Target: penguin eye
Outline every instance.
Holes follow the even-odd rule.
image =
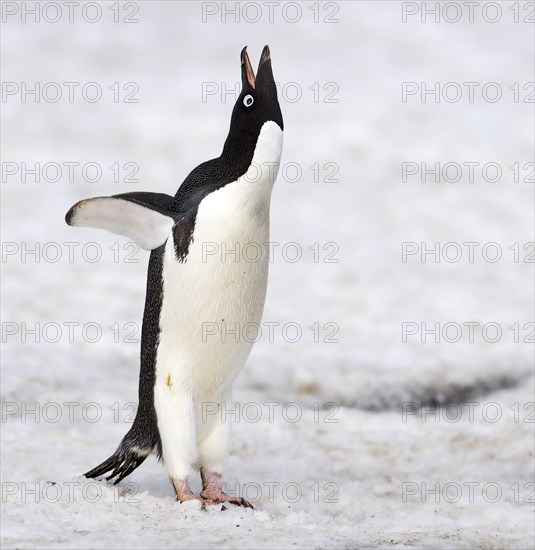
[[[252,95],[248,94],[243,99],[243,104],[247,107],[251,107],[254,102],[254,99]]]

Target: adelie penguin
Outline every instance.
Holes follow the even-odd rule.
[[[201,498],[204,504],[231,503],[250,506],[243,498],[227,496],[220,487],[223,463],[227,453],[229,422],[219,414],[203,415],[203,407],[207,403],[220,409],[231,400],[232,385],[251,351],[251,340],[203,336],[203,324],[212,323],[232,329],[261,321],[267,287],[270,196],[279,164],[283,141],[283,122],[273,75],[269,48],[265,45],[255,76],[245,47],[241,53],[242,90],[233,109],[229,131],[220,156],[199,165],[186,177],[174,197],[162,193],[137,192],[87,199],[75,204],[66,215],[66,222],[72,226],[101,228],[130,238],[141,247],[150,251],[142,332],[138,411],[132,426],[112,456],[84,476],[92,478],[106,474],[117,483],[134,470],[153,452],[162,459],[179,501],[196,499],[188,484],[188,477],[199,470],[202,481]],[[253,261],[241,255],[206,254],[206,242],[218,250],[241,250],[250,243],[264,252]]]

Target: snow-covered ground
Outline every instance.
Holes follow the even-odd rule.
[[[3,3],[2,54],[2,507],[3,548],[351,548],[358,547],[525,548],[533,546],[534,461],[533,262],[533,235],[533,46],[532,3],[479,3],[471,14],[466,3],[449,2],[449,11],[421,16],[436,3],[366,2],[286,3],[272,6],[272,22],[267,4],[251,2],[235,23],[234,2],[154,2],[102,3],[100,21],[95,7],[74,8],[72,24],[64,2],[60,21],[50,2],[39,23],[22,9],[35,3]],[[255,511],[232,508],[224,511],[177,504],[164,471],[152,458],[116,488],[79,476],[110,455],[128,428],[137,394],[139,338],[147,255],[116,236],[66,227],[62,217],[80,198],[137,190],[173,193],[192,167],[220,152],[234,101],[233,90],[239,80],[239,52],[246,43],[255,66],[264,43],[270,44],[285,122],[283,166],[273,194],[271,239],[275,245],[262,335],[235,386],[236,421],[225,478],[227,489],[238,489],[255,504]],[[437,161],[446,177],[421,176],[422,168],[433,169]],[[21,91],[40,83],[39,98]],[[438,84],[440,96],[420,95]],[[457,164],[462,170],[460,181],[453,181]],[[40,162],[40,182],[31,172]],[[137,182],[125,181],[135,167]]]

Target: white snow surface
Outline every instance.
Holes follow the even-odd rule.
[[[318,4],[320,21],[336,6],[338,23],[315,23],[313,3],[301,3],[302,19],[290,24],[277,10],[271,24],[265,7],[259,22],[221,20],[222,3],[137,1],[139,23],[113,23],[112,3],[103,3],[100,22],[68,21],[67,6],[59,23],[20,22],[20,16],[9,16],[2,29],[2,81],[19,83],[79,82],[72,104],[65,94],[57,103],[14,95],[2,99],[2,424],[2,548],[533,548],[533,419],[533,268],[528,243],[533,241],[533,180],[515,183],[511,166],[519,162],[521,179],[529,177],[534,145],[533,102],[524,102],[533,81],[533,25],[515,21],[511,3],[498,3],[503,15],[497,23],[486,22],[477,7],[471,24],[466,10],[458,23],[421,21],[419,14],[402,21],[402,2],[342,2]],[[139,338],[148,254],[114,235],[66,226],[63,217],[71,205],[84,198],[138,190],[172,193],[194,166],[220,153],[235,98],[202,95],[203,86],[233,89],[240,78],[239,51],[247,43],[254,68],[265,43],[269,43],[286,127],[282,166],[272,197],[271,240],[276,242],[263,321],[278,323],[271,339],[266,326],[234,388],[238,415],[224,477],[227,489],[237,488],[256,505],[254,510],[177,504],[163,468],[152,457],[117,487],[80,476],[109,456],[127,431],[137,393]],[[401,163],[496,162],[503,171],[500,182],[486,182],[478,168],[471,183],[465,169],[460,182],[421,182],[418,175],[402,181]],[[402,82],[459,83],[464,94],[458,102],[411,96],[402,103]],[[463,253],[458,262],[411,256],[402,262],[402,243],[458,243]],[[402,323],[449,324],[451,332],[423,343],[419,334],[402,339]],[[63,176],[55,183],[53,167],[38,183],[33,175],[8,174],[8,166],[60,163]],[[71,182],[64,162],[99,163],[101,180],[90,183],[77,167]],[[139,183],[114,182],[111,164],[137,163]],[[93,103],[81,99],[81,87],[95,81],[102,87],[102,99]],[[493,103],[482,98],[481,90],[487,82],[499,83],[503,98]],[[138,103],[113,102],[112,86],[124,97],[136,82]],[[202,4],[219,8],[219,15],[202,19]],[[498,243],[502,258],[491,263],[496,245],[482,249],[486,243]],[[478,82],[472,103],[465,82]],[[519,3],[521,19],[529,15],[530,3]],[[479,243],[470,262],[466,242]],[[314,182],[313,163],[319,163],[320,182]],[[303,256],[293,263],[295,244],[299,245]],[[459,342],[452,341],[457,325],[463,329]],[[513,101],[515,83],[519,83],[520,102]],[[21,251],[40,246],[37,257]],[[333,162],[340,170],[326,181]],[[41,336],[23,332],[37,325]],[[470,339],[467,323],[478,323]],[[336,103],[323,102],[335,90]],[[496,325],[503,333],[492,342]],[[294,343],[295,325],[303,330]],[[303,174],[294,182],[296,165]]]

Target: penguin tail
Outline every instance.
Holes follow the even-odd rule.
[[[84,474],[85,478],[94,478],[99,477],[111,472],[106,478],[107,481],[114,479],[114,485],[118,484],[120,481],[130,474],[145,461],[148,456],[153,452],[154,448],[141,448],[128,442],[128,434],[127,434],[113,455],[99,465]]]

